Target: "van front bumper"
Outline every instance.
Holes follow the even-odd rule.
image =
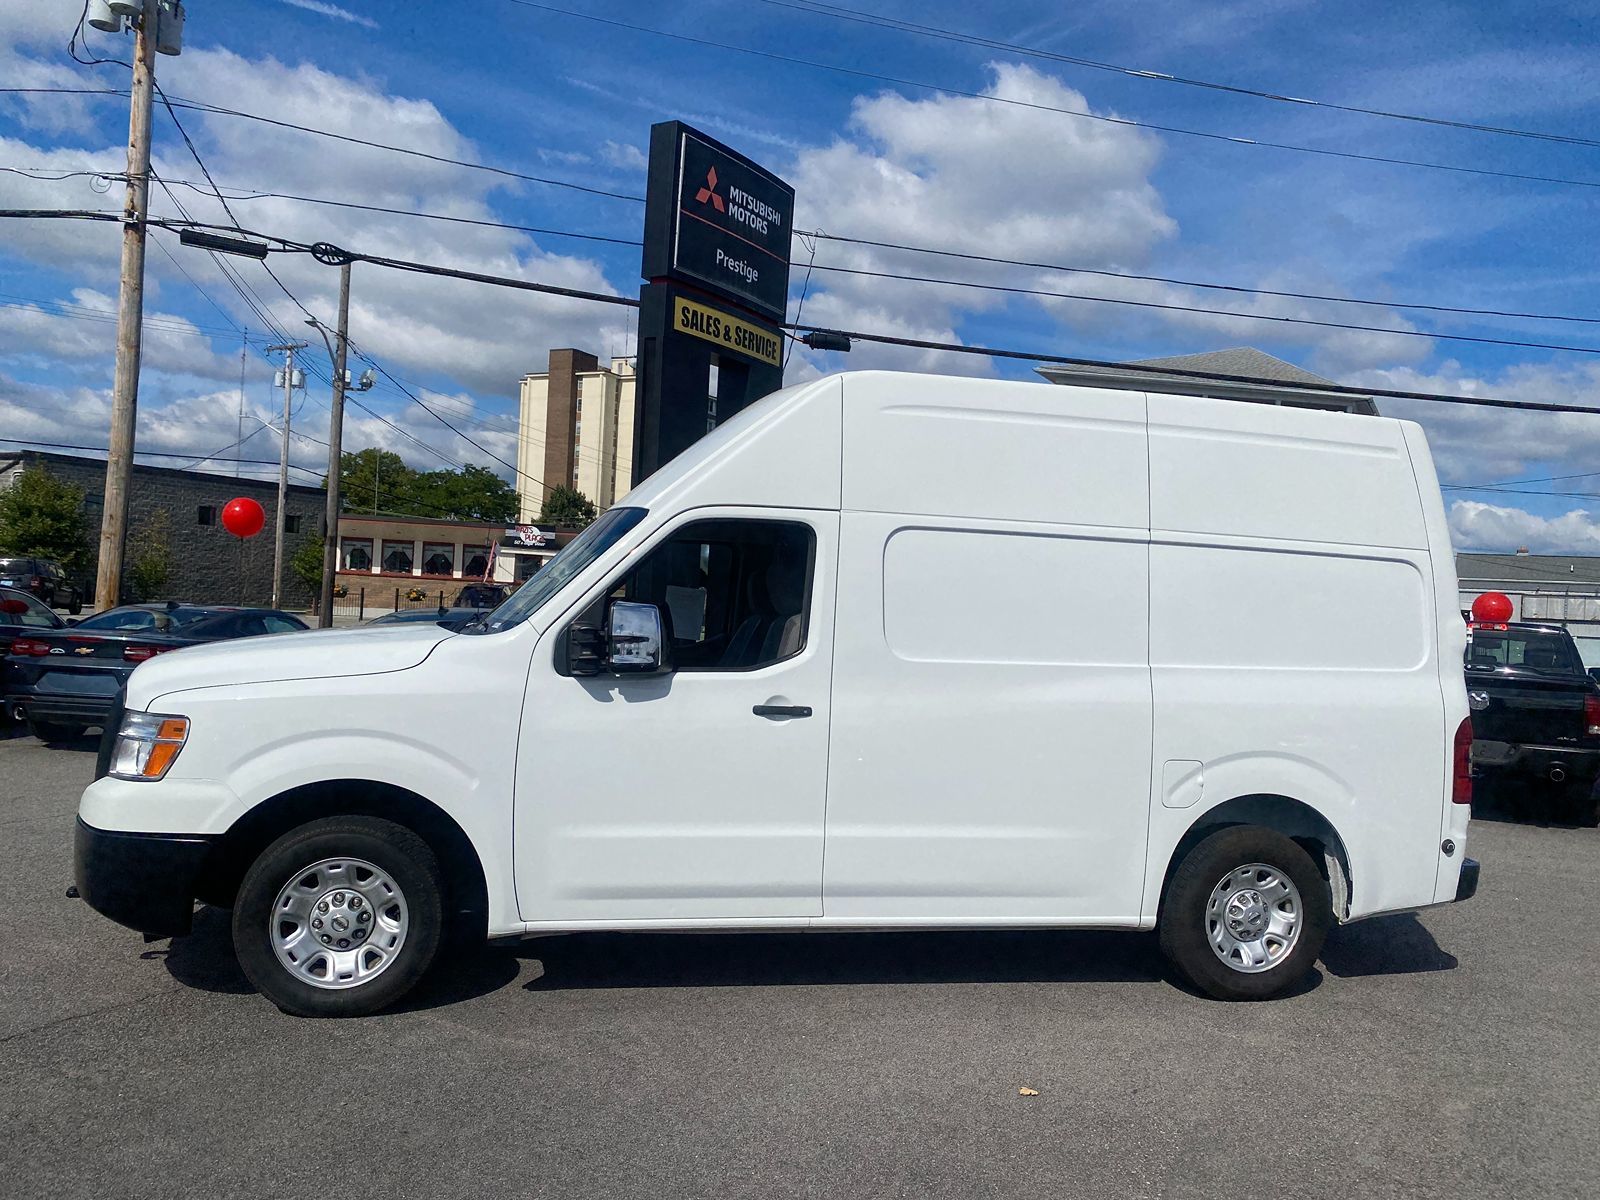
[[[74,871],[78,894],[97,912],[136,931],[155,936],[177,936],[190,932],[197,879],[216,839],[208,836],[117,832],[99,829],[85,823],[80,816],[75,824]]]

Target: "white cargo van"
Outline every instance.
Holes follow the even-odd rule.
[[[1155,930],[1178,972],[1218,998],[1267,998],[1306,975],[1331,923],[1462,899],[1475,889],[1478,865],[1464,857],[1469,795],[1463,625],[1444,510],[1423,433],[1402,421],[1188,397],[886,373],[832,376],[773,395],[727,422],[604,514],[483,624],[458,634],[433,626],[313,632],[186,649],[140,665],[78,816],[76,859],[80,894],[105,915],[153,935],[185,933],[196,899],[232,908],[236,953],[253,983],[281,1008],[304,1014],[365,1014],[412,988],[448,938],[585,931],[1081,927]]]

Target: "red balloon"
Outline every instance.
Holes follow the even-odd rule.
[[[254,500],[246,497],[239,497],[229,501],[222,510],[221,521],[225,529],[232,534],[242,539],[252,537],[260,533],[264,526],[266,517],[262,506]]]
[[[1471,611],[1474,621],[1488,623],[1505,623],[1512,619],[1514,607],[1510,598],[1503,593],[1490,591],[1482,594],[1473,601]]]

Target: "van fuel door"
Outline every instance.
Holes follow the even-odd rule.
[[[1203,793],[1203,764],[1196,760],[1167,760],[1163,763],[1162,778],[1162,802],[1165,807],[1175,809],[1185,809],[1191,807],[1200,800]]]

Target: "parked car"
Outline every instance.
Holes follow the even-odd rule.
[[[80,614],[83,607],[83,592],[79,585],[71,581],[59,563],[45,558],[13,556],[0,556],[0,586],[26,591],[53,608],[65,608],[72,615]]]
[[[1331,924],[1467,898],[1479,879],[1467,849],[1471,728],[1460,661],[1465,645],[1446,513],[1422,429],[1409,421],[1175,395],[872,372],[822,378],[760,399],[664,465],[591,524],[487,620],[455,633],[429,622],[190,650],[146,663],[130,679],[123,718],[80,805],[74,856],[78,891],[100,913],[154,936],[187,932],[196,898],[230,907],[238,962],[262,994],[290,1013],[355,1016],[391,1004],[417,983],[448,939],[589,930],[1078,927],[1154,930],[1175,968],[1211,997],[1261,1000],[1302,984]]]
[[[1472,767],[1481,780],[1518,788],[1522,799],[1530,794],[1545,797],[1553,809],[1586,825],[1600,824],[1600,687],[1584,666],[1571,635],[1562,626],[1531,623],[1472,624],[1465,659],[1465,674],[1473,728]]]
[[[0,587],[0,725],[6,725],[11,719],[10,707],[4,701],[10,671],[5,659],[15,638],[37,629],[53,630],[66,628],[67,624],[53,610],[30,594],[17,589]]]
[[[509,589],[503,585],[486,583],[474,583],[463,587],[453,602],[456,608],[491,609],[499,607],[508,598]]]
[[[436,608],[401,610],[385,614],[366,622],[367,626],[434,623],[450,629],[459,629],[484,617],[485,609],[471,607],[455,607],[447,609]]]
[[[27,721],[34,735],[44,741],[66,740],[81,735],[88,726],[102,726],[114,709],[123,688],[136,666],[161,654],[195,644],[307,629],[305,622],[290,614],[268,609],[242,609],[174,604],[128,606],[103,612],[65,629],[37,629],[13,640],[6,659],[7,671],[4,702],[16,717]]]

